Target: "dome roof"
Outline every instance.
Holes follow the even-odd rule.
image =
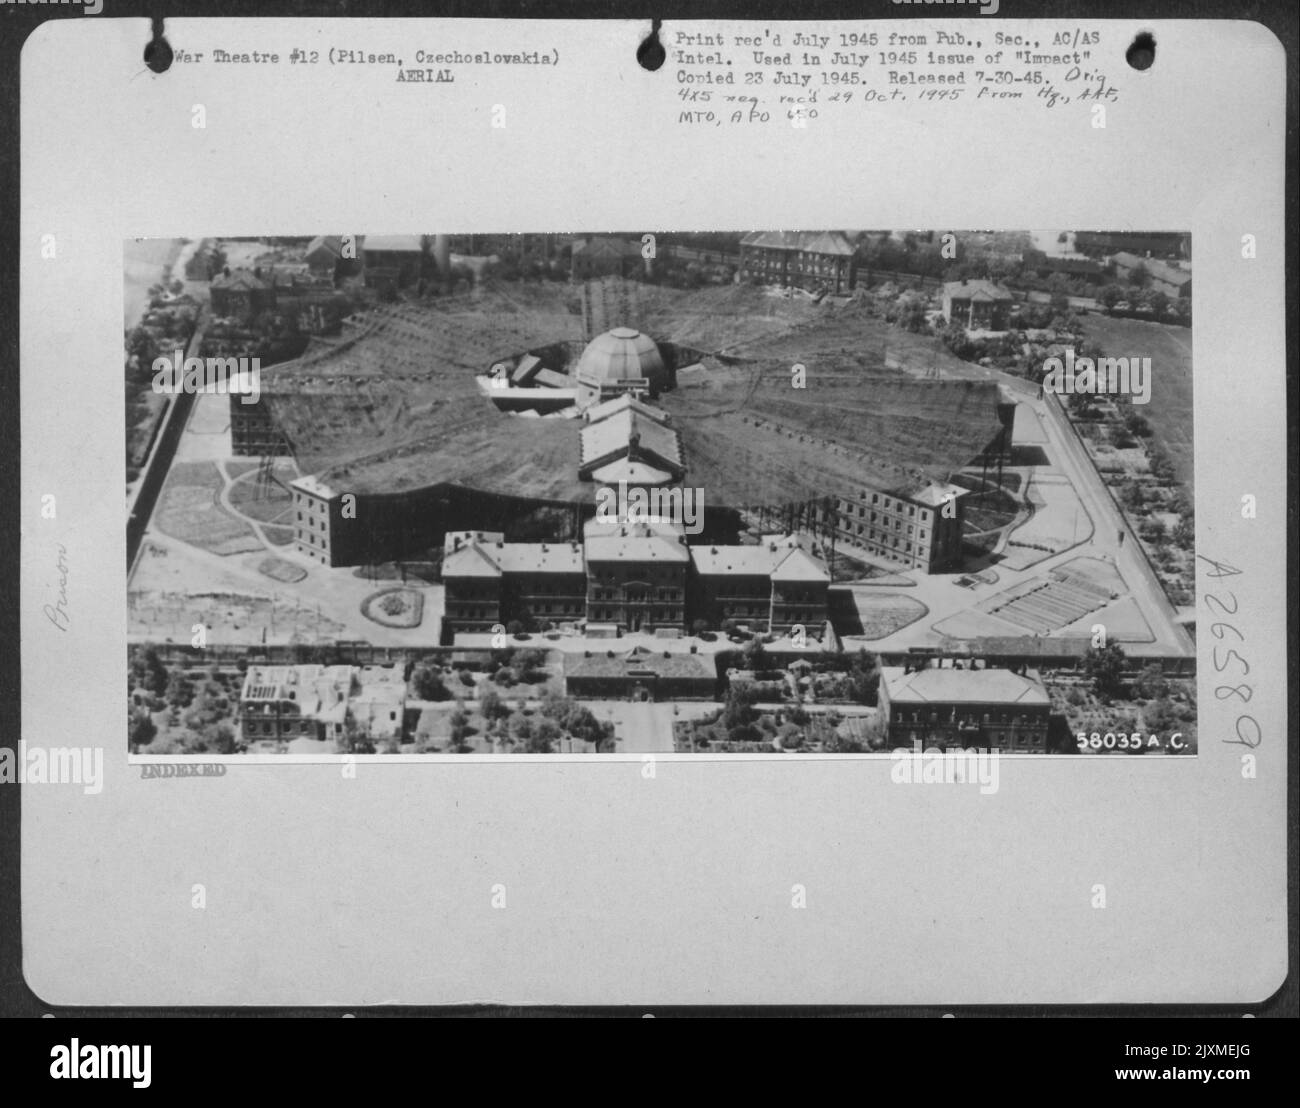
[[[602,386],[617,386],[620,382],[639,379],[649,379],[651,394],[658,393],[666,383],[667,373],[662,356],[656,344],[649,336],[630,328],[620,327],[601,334],[589,343],[580,358],[574,375],[580,382],[598,389]]]

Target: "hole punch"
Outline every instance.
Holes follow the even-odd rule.
[[[637,48],[637,61],[645,69],[652,72],[657,71],[664,63],[666,59],[666,52],[659,39],[659,32],[661,25],[661,20],[653,19],[650,33]]]
[[[1144,71],[1150,68],[1154,62],[1156,46],[1153,36],[1148,32],[1141,32],[1136,36],[1126,52],[1126,60],[1133,69]]]
[[[173,60],[173,51],[170,45],[164,37],[164,20],[160,18],[151,19],[151,27],[152,39],[145,45],[143,57],[146,66],[155,73],[162,73],[168,70]]]

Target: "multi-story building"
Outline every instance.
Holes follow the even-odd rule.
[[[954,323],[971,330],[1001,331],[1007,328],[1010,311],[1014,298],[1008,290],[990,281],[981,279],[964,279],[945,283],[943,287],[942,312],[949,323]]]
[[[289,483],[293,499],[290,523],[294,530],[293,551],[326,566],[348,566],[386,562],[401,553],[425,548],[441,539],[450,491],[442,486],[427,486],[402,493],[358,495],[336,487],[320,477],[308,474]]]
[[[742,280],[812,289],[823,287],[836,294],[851,290],[855,282],[854,248],[843,233],[834,231],[820,232],[756,232],[746,235],[740,242],[740,276]]]
[[[957,668],[949,665],[919,667],[884,667],[879,686],[879,711],[887,724],[890,746],[918,749],[987,749],[1008,752],[1046,753],[1051,701],[1035,670]]]
[[[686,622],[686,585],[690,557],[683,533],[670,523],[589,520],[585,534],[586,592],[586,617],[589,624],[608,624],[630,632],[669,630],[680,632]]]
[[[785,632],[796,626],[819,629],[827,618],[827,590],[831,579],[824,563],[805,549],[797,536],[764,536],[758,545],[715,545],[690,547],[693,572],[690,614],[693,620],[701,620],[716,628],[730,619],[759,631]]]
[[[930,483],[914,490],[887,492],[869,488],[862,488],[856,497],[831,497],[818,510],[818,519],[823,527],[833,527],[839,541],[872,557],[909,568],[919,568],[931,573],[957,565],[961,560],[963,528],[961,498],[969,491],[953,484]]]
[[[446,535],[442,572],[445,589],[444,626],[454,631],[487,632],[516,620],[528,626],[581,621],[585,616],[588,588],[581,544],[561,542],[531,543],[505,543],[503,534],[484,532],[459,532]]]
[[[232,272],[228,271],[213,280],[210,286],[210,304],[214,316],[234,318],[246,323],[264,311],[273,309],[276,305],[276,293],[274,285],[255,272],[243,268]]]
[[[403,288],[428,275],[435,268],[427,239],[419,235],[367,235],[362,238],[365,279],[366,286],[383,289]]]
[[[393,738],[400,734],[405,700],[405,684],[400,667],[297,664],[293,665],[250,665],[241,690],[238,713],[239,733],[246,742],[288,742],[298,739],[337,741],[351,729],[359,735],[378,740]]]
[[[820,629],[827,619],[827,589],[831,580],[824,563],[793,536],[766,536],[760,545],[687,546],[681,527],[666,521],[593,518],[586,524],[583,543],[507,543],[498,533],[464,532],[448,536],[442,571],[445,588],[445,629],[449,632],[485,632],[517,620],[530,627],[584,621],[589,631],[605,627],[611,632],[681,632],[698,619],[715,628],[730,618],[759,631],[785,632],[796,626]]]

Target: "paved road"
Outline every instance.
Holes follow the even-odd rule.
[[[584,702],[600,720],[614,722],[619,741],[616,748],[619,753],[673,753],[673,720],[701,717],[721,706],[715,702],[681,702],[676,705],[676,714],[672,703],[655,703],[601,700]]]

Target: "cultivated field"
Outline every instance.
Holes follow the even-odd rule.
[[[1114,357],[1151,357],[1152,390],[1150,404],[1135,409],[1151,423],[1156,438],[1166,449],[1180,484],[1190,498],[1194,493],[1193,415],[1193,370],[1191,329],[1167,324],[1090,314],[1084,318],[1085,339],[1097,344],[1106,355]]]

